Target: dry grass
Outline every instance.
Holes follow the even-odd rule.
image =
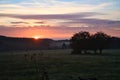
[[[24,51],[12,52],[0,53],[0,80],[41,80],[43,69],[44,67],[48,73],[50,80],[78,80],[78,77],[88,78],[95,77],[99,79],[97,80],[120,80],[120,75],[119,77],[120,71],[120,50],[105,50],[103,54],[101,55],[95,55],[91,54],[83,55],[72,55],[70,54],[71,50],[41,50],[43,51],[38,50],[35,50],[31,51]],[[33,56],[33,59],[31,59],[31,56]]]

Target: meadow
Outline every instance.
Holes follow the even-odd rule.
[[[43,70],[45,69],[49,77],[49,80],[79,80],[78,77],[87,78],[96,78],[99,80],[120,80],[120,50],[105,50],[104,49],[103,54],[87,54],[75,55],[71,55],[71,50],[69,49],[65,49],[61,50],[38,50],[20,51],[2,52],[0,52],[0,80],[41,80]]]

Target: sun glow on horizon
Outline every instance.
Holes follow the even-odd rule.
[[[40,39],[40,36],[33,36],[33,38],[37,40],[38,39]]]

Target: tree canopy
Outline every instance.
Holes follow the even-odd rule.
[[[102,53],[102,50],[106,48],[109,43],[110,39],[110,36],[102,32],[98,32],[92,35],[90,35],[90,33],[86,31],[81,31],[81,32],[74,34],[70,40],[71,42],[71,48],[73,49],[72,53],[75,54],[81,54],[82,52],[87,53],[88,50],[93,50],[96,54],[97,49],[99,52],[100,53]]]

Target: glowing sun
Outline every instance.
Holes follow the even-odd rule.
[[[40,36],[34,36],[33,38],[37,40],[38,39],[40,39]]]

